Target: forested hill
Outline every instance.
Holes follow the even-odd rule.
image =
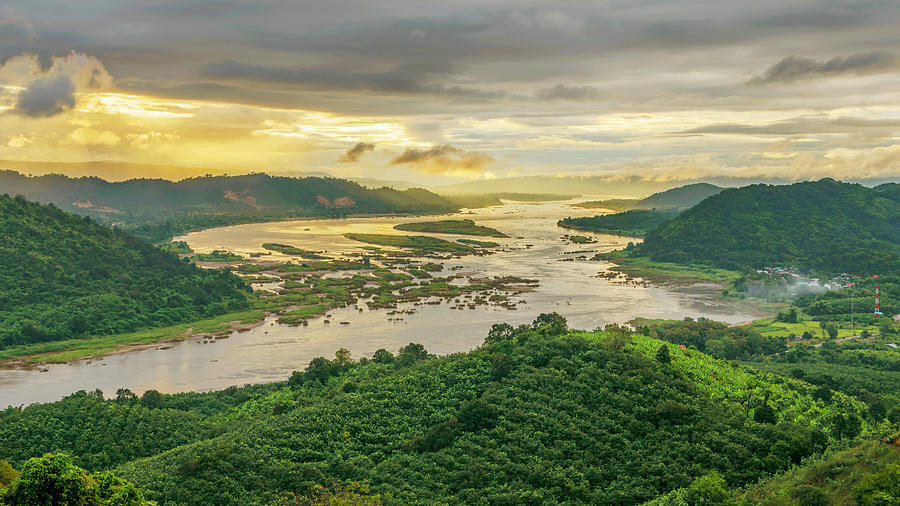
[[[351,181],[322,177],[291,178],[256,174],[240,176],[215,176],[190,178],[175,182],[161,179],[135,179],[119,182],[110,182],[94,177],[71,178],[61,175],[30,177],[11,171],[0,171],[0,189],[11,195],[24,195],[27,199],[45,203],[52,203],[66,211],[90,216],[104,223],[121,225],[135,233],[155,240],[193,228],[298,216],[339,216],[351,213],[436,213],[455,211],[459,206],[444,198],[424,189],[395,190],[390,188],[369,189]]]
[[[824,179],[819,181],[777,186],[761,184],[726,190],[705,200],[647,233],[644,243],[635,247],[634,255],[648,256],[655,260],[685,263],[702,263],[736,269],[781,264],[790,264],[823,272],[843,272],[865,274],[897,271],[900,245],[900,195],[890,186],[877,189]]]
[[[247,306],[244,283],[232,274],[216,270],[203,270],[128,234],[99,225],[89,218],[70,214],[53,207],[30,202],[23,198],[0,195],[0,342],[0,349],[10,345],[50,341],[82,336],[119,333],[146,327],[161,326],[240,309]]]
[[[643,209],[680,209],[692,207],[703,200],[724,190],[724,188],[707,183],[696,183],[675,188],[654,194],[640,201],[638,208]]]
[[[371,359],[353,360],[348,351],[340,349],[332,360],[317,358],[287,382],[228,389],[217,393],[165,395],[150,391],[138,397],[124,390],[106,402],[99,393],[79,393],[59,402],[0,412],[0,456],[19,468],[28,458],[51,450],[72,453],[75,463],[93,472],[109,469],[132,482],[161,504],[636,504],[695,483],[724,478],[717,493],[747,485],[819,453],[832,444],[871,430],[864,403],[836,392],[823,401],[815,399],[813,387],[801,381],[760,372],[611,325],[601,332],[568,331],[561,316],[546,313],[527,326],[494,325],[479,350],[437,358],[412,342],[395,354],[380,349]],[[315,490],[335,491],[342,496],[356,496],[359,502],[304,501],[302,497]],[[719,504],[703,502],[704,491],[689,504]]]
[[[588,201],[576,204],[574,206],[592,209],[599,208],[623,211],[638,209],[643,210],[678,211],[692,207],[706,198],[721,192],[724,188],[707,183],[694,183],[659,192],[642,199],[617,199],[594,201]]]

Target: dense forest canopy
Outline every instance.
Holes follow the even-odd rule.
[[[381,349],[370,359],[353,360],[346,350],[338,350],[333,359],[317,358],[286,382],[205,393],[166,395],[150,390],[139,397],[123,389],[110,401],[98,393],[81,392],[59,402],[7,409],[0,417],[0,457],[17,467],[51,449],[72,454],[74,463],[92,472],[110,470],[138,486],[149,499],[172,504],[265,504],[299,495],[361,483],[357,490],[386,504],[467,504],[558,503],[637,504],[674,490],[694,489],[714,477],[723,490],[744,486],[822,452],[825,448],[869,430],[875,424],[864,404],[836,391],[825,400],[813,398],[815,388],[799,380],[762,373],[614,326],[593,333],[570,331],[561,316],[549,313],[523,326],[495,325],[479,350],[437,358],[413,342],[394,353]]]
[[[868,274],[898,271],[900,252],[900,197],[891,186],[878,189],[824,179],[819,181],[777,186],[760,184],[722,191],[648,232],[643,243],[634,248],[634,255],[648,256],[655,260],[685,263],[699,263],[734,269],[789,264],[819,272]]]
[[[23,198],[0,195],[0,301],[0,348],[12,345],[64,339],[89,335],[111,334],[193,320],[247,307],[247,287],[238,277],[223,271],[201,269],[171,253],[164,252],[145,241],[95,223],[92,219],[67,213],[56,208],[27,201]]]
[[[142,236],[158,240],[189,229],[230,224],[245,221],[259,221],[301,216],[341,216],[350,213],[437,213],[455,211],[459,206],[453,202],[424,189],[413,188],[402,191],[387,188],[369,189],[351,181],[327,177],[290,178],[256,174],[240,176],[214,176],[190,178],[175,182],[161,179],[135,179],[119,182],[109,182],[96,177],[71,178],[63,175],[50,175],[30,177],[11,171],[0,171],[0,188],[11,195],[22,195],[31,200],[54,204],[64,210],[93,217],[103,223],[123,226]]]

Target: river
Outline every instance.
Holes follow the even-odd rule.
[[[532,321],[539,313],[555,311],[565,316],[572,328],[592,329],[611,323],[623,323],[636,317],[659,318],[705,317],[734,324],[759,317],[717,301],[718,286],[663,287],[621,282],[597,276],[612,267],[608,262],[565,260],[624,247],[628,239],[611,235],[582,233],[599,241],[592,244],[567,244],[560,238],[568,232],[555,226],[558,219],[567,216],[594,215],[594,211],[570,207],[571,202],[527,203],[509,202],[504,205],[441,217],[445,218],[468,218],[508,234],[510,239],[489,239],[502,243],[502,250],[492,255],[464,257],[443,262],[448,268],[456,266],[488,275],[514,275],[541,281],[536,291],[515,297],[522,302],[516,310],[480,306],[460,311],[445,304],[416,306],[417,313],[404,315],[402,321],[390,320],[386,310],[360,311],[355,306],[333,311],[333,322],[347,321],[350,325],[326,324],[323,319],[312,320],[307,327],[281,325],[270,316],[263,325],[207,344],[197,339],[75,363],[50,365],[38,370],[0,370],[0,406],[53,401],[78,390],[100,388],[109,397],[121,386],[139,393],[151,388],[164,392],[203,391],[235,385],[283,380],[317,356],[331,357],[336,349],[346,347],[357,358],[383,348],[394,351],[410,342],[422,343],[430,353],[443,354],[469,350],[481,343],[493,323],[505,322],[516,324]],[[436,218],[367,217],[336,220],[300,220],[232,226],[205,230],[178,237],[200,253],[223,249],[244,253],[259,252],[263,242],[287,243],[304,249],[343,253],[358,251],[361,244],[342,237],[345,232],[376,233],[400,233],[391,228],[398,223]]]

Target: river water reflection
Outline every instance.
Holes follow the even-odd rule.
[[[47,366],[45,372],[33,370],[0,370],[0,406],[52,401],[77,390],[101,388],[108,397],[122,386],[138,393],[151,388],[166,392],[199,391],[285,379],[294,370],[302,369],[315,356],[330,356],[340,347],[348,348],[355,357],[369,355],[381,347],[394,351],[410,341],[422,343],[430,353],[444,354],[468,350],[480,344],[493,323],[506,322],[517,324],[532,321],[539,313],[555,311],[565,316],[572,328],[592,329],[612,322],[623,323],[635,317],[662,318],[706,317],[727,322],[747,321],[757,316],[717,302],[717,286],[703,285],[675,288],[616,282],[597,275],[609,270],[608,262],[565,261],[570,258],[621,248],[628,242],[626,238],[594,233],[597,244],[566,244],[560,239],[566,232],[555,225],[559,218],[572,215],[593,215],[592,211],[569,207],[570,202],[512,203],[447,217],[465,217],[507,233],[511,239],[498,239],[504,250],[489,256],[465,257],[444,262],[448,269],[456,266],[490,276],[511,275],[540,280],[539,288],[516,298],[522,301],[515,310],[481,306],[464,310],[451,309],[448,305],[420,305],[414,314],[403,315],[402,321],[389,320],[388,310],[360,311],[354,306],[334,311],[331,325],[315,319],[306,327],[280,325],[271,316],[262,326],[207,344],[198,339],[82,362]],[[394,224],[417,220],[408,218],[372,217],[340,220],[303,220],[233,226],[195,232],[181,237],[200,253],[222,248],[242,253],[259,252],[263,242],[287,243],[305,249],[341,253],[358,252],[361,244],[342,237],[345,232],[378,233],[400,233],[393,230]]]

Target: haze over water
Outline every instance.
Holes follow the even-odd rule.
[[[370,311],[362,304],[333,311],[330,325],[321,318],[311,320],[308,327],[281,325],[271,315],[263,325],[205,345],[200,339],[161,344],[150,349],[115,355],[98,360],[48,366],[46,373],[35,370],[0,370],[0,406],[52,401],[78,390],[101,388],[108,397],[124,386],[139,394],[149,388],[169,392],[217,390],[228,386],[284,380],[295,370],[302,370],[314,356],[332,356],[336,349],[345,347],[357,358],[383,348],[393,351],[410,342],[422,343],[430,353],[444,354],[468,350],[480,345],[492,324],[504,322],[515,324],[530,322],[540,313],[555,311],[566,317],[571,327],[590,330],[610,323],[624,323],[636,317],[659,318],[705,317],[733,323],[752,319],[757,316],[717,302],[718,286],[696,285],[689,287],[645,287],[638,284],[616,282],[596,275],[612,267],[608,262],[564,260],[625,247],[628,238],[593,233],[597,244],[565,244],[560,238],[568,232],[555,226],[558,219],[573,215],[594,215],[596,211],[569,207],[570,202],[514,203],[448,216],[455,219],[469,218],[510,235],[510,239],[490,239],[503,243],[503,250],[492,255],[463,257],[444,262],[444,275],[453,274],[452,267],[461,266],[460,272],[474,272],[486,276],[519,276],[540,281],[538,289],[514,298],[523,301],[516,310],[479,306],[474,309],[457,310],[444,303],[436,305],[401,304],[398,309],[416,308],[414,314],[402,315],[403,321],[388,321],[390,308]],[[261,243],[280,242],[307,249],[341,253],[358,252],[362,244],[342,237],[344,232],[399,233],[391,227],[402,222],[432,220],[436,218],[399,218],[381,217],[338,220],[306,220],[242,225],[205,230],[179,237],[200,253],[222,248],[243,253],[263,251]]]

